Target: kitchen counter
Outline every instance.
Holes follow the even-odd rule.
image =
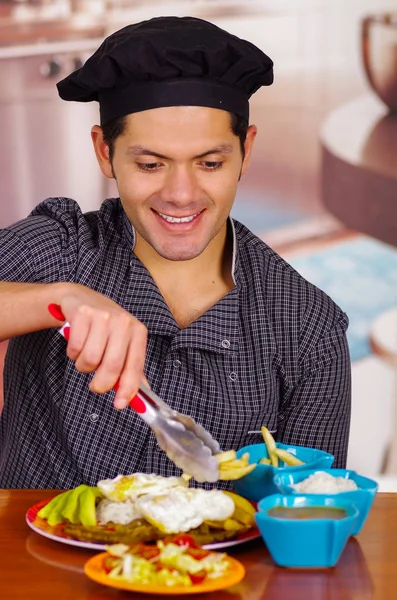
[[[2,23],[0,20],[0,46],[2,47],[44,42],[52,42],[52,41],[84,39],[96,37],[104,38],[106,35],[106,27],[103,19],[96,19],[90,20],[69,18],[71,19],[51,20],[38,22]]]
[[[34,42],[31,41],[29,44],[23,44],[4,46],[0,46],[0,60],[5,59],[23,58],[27,57],[47,55],[53,55],[72,52],[73,53],[84,53],[86,52],[90,54],[96,50],[102,42],[105,37],[101,35],[100,37],[91,37],[83,36],[82,38],[69,36],[66,40],[59,40],[58,38],[50,39],[40,39]]]
[[[247,0],[243,3],[239,0],[226,0],[222,2],[211,2],[207,0],[157,0],[149,3],[144,0],[135,0],[132,8],[109,9],[103,12],[78,12],[70,13],[65,10],[63,15],[59,10],[51,12],[36,12],[27,13],[21,18],[9,5],[2,5],[0,0],[0,52],[8,49],[21,48],[20,53],[26,50],[31,53],[31,46],[69,41],[96,39],[102,40],[108,35],[120,28],[130,23],[139,22],[162,14],[180,16],[190,15],[213,21],[221,17],[233,18],[278,12],[277,4],[269,0],[269,4],[264,9],[263,0]]]

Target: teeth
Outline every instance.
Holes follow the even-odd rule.
[[[200,213],[197,213],[191,216],[179,218],[173,217],[161,213],[157,213],[168,222],[171,223],[186,223],[191,221]]]

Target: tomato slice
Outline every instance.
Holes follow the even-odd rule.
[[[145,545],[143,549],[139,552],[139,555],[143,558],[147,560],[149,560],[159,556],[160,552],[160,550],[157,546]]]
[[[158,571],[165,570],[171,572],[175,571],[175,568],[170,565],[165,565],[159,561],[154,563],[155,567],[156,570]]]
[[[137,555],[142,558],[149,560],[159,555],[160,554],[160,550],[156,544],[146,544],[142,542],[138,542],[130,547],[129,552],[130,554]]]
[[[197,584],[201,583],[205,580],[206,576],[207,575],[205,570],[204,569],[202,570],[197,572],[193,574],[194,573],[189,573],[189,576],[193,584]]]
[[[210,554],[210,551],[206,550],[205,549],[196,547],[197,548],[188,548],[185,553],[191,556],[197,560],[200,560],[206,557]]]
[[[138,542],[138,543],[131,545],[129,549],[129,552],[132,554],[140,555],[143,550],[145,546],[146,545],[142,542]]]
[[[180,534],[173,537],[175,538],[170,538],[169,541],[174,544],[181,546],[186,546],[189,548],[196,548],[198,547],[192,537],[186,534]]]
[[[102,562],[102,566],[103,570],[107,573],[110,573],[115,566],[117,565],[118,559],[114,557],[109,556],[105,556]]]

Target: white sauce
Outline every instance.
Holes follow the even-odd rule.
[[[337,477],[325,472],[318,472],[311,475],[307,478],[296,484],[291,484],[291,487],[295,490],[301,493],[328,494],[331,494],[357,490],[359,488],[353,480],[342,477]]]

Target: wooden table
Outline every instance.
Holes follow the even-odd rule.
[[[202,597],[220,600],[317,600],[395,600],[397,596],[397,494],[378,494],[368,520],[359,536],[350,539],[337,566],[333,569],[295,570],[276,567],[261,539],[235,548],[228,552],[244,563],[247,571],[245,579],[235,587],[227,591],[208,594]],[[92,582],[84,575],[83,564],[94,552],[72,547],[46,539],[29,529],[25,521],[25,511],[35,503],[54,494],[47,490],[0,490],[0,599],[5,600],[45,600],[49,598],[57,600],[92,600],[145,598],[149,600],[155,596],[119,592]]]

